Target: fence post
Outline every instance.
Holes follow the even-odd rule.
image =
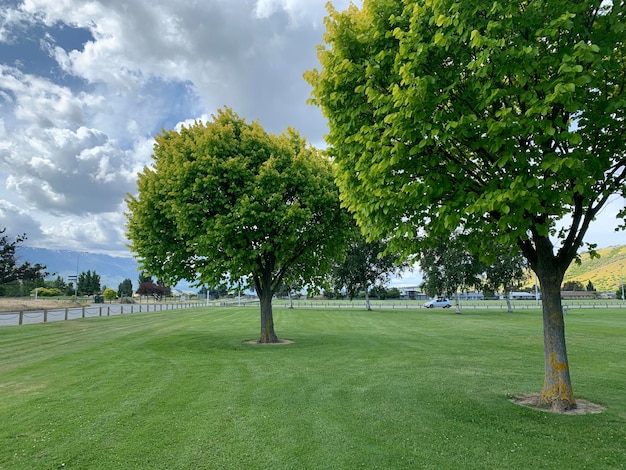
[[[47,316],[48,310],[46,309],[44,309],[43,320],[44,323],[48,322],[47,321]]]
[[[85,318],[85,306],[83,306],[82,309],[82,318]]]
[[[107,306],[107,317],[110,316],[110,306]]]
[[[66,307],[65,309],[64,320],[68,320],[68,310],[70,310]]]
[[[18,324],[21,325],[23,324],[23,318],[24,312],[22,311],[19,312],[19,317]]]

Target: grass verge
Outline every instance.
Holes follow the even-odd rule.
[[[561,416],[516,406],[508,400],[514,395],[539,391],[543,377],[543,345],[540,313],[531,311],[511,314],[477,310],[457,316],[448,311],[378,310],[373,312],[324,309],[275,309],[277,335],[295,342],[283,345],[249,345],[244,342],[258,335],[258,313],[255,308],[205,308],[1,328],[0,339],[0,469],[257,468],[461,468],[465,469],[622,468],[626,465],[626,402],[624,394],[626,323],[621,310],[571,310],[566,319],[572,379],[576,395],[605,406],[607,411],[597,415]]]

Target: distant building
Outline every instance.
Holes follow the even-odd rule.
[[[430,298],[427,295],[420,291],[418,286],[413,286],[409,287],[397,287],[401,294],[399,299],[406,300],[426,300]]]
[[[614,292],[603,292],[599,294],[598,293],[598,298],[601,299],[617,299],[618,295]]]
[[[484,294],[481,292],[460,292],[458,295],[459,300],[484,300]],[[455,298],[455,295],[451,297]]]
[[[511,291],[509,295],[511,300],[535,300],[536,298],[535,294],[534,293],[524,292],[515,292]],[[505,299],[505,295],[501,295],[501,299]],[[539,294],[539,298],[541,298],[541,294]]]
[[[595,299],[598,295],[596,291],[561,291],[561,298],[565,300],[568,299],[579,299],[577,300],[586,299]]]

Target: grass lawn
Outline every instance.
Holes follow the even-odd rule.
[[[283,345],[249,345],[243,341],[258,336],[258,310],[250,307],[211,307],[0,328],[0,469],[202,469],[311,469],[398,468],[467,469],[626,469],[626,312],[617,309],[571,310],[566,319],[571,372],[576,395],[607,407],[604,413],[574,416],[556,415],[513,405],[510,396],[540,391],[543,379],[543,344],[540,312],[531,310],[513,313],[473,310],[458,316],[447,310],[397,310],[275,309],[276,334],[295,343]]]

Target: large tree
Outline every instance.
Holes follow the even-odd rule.
[[[477,234],[473,242],[476,248],[495,242],[518,246],[541,283],[545,354],[545,376],[540,402],[558,411],[575,407],[566,349],[564,321],[559,290],[565,272],[581,247],[590,223],[613,194],[623,194],[626,159],[625,91],[626,79],[624,0],[532,0],[364,0],[362,9],[352,6],[343,13],[330,8],[324,45],[318,50],[322,69],[307,72],[306,78],[313,86],[313,100],[328,118],[330,130],[327,139],[338,167],[338,180],[345,205],[353,211],[360,225],[372,238],[388,237],[408,253],[422,250],[422,228],[437,239],[459,228]]]
[[[156,139],[153,165],[138,176],[138,196],[128,196],[128,237],[144,268],[150,273],[172,284],[181,279],[195,280],[200,284],[218,285],[226,281],[234,283],[243,278],[250,279],[260,300],[261,325],[259,342],[276,342],[272,309],[272,296],[285,280],[291,285],[317,282],[329,270],[334,256],[343,252],[350,218],[340,207],[339,192],[335,184],[332,163],[293,130],[278,136],[266,133],[258,122],[248,123],[229,109],[218,111],[211,122],[195,124],[159,134]]]

